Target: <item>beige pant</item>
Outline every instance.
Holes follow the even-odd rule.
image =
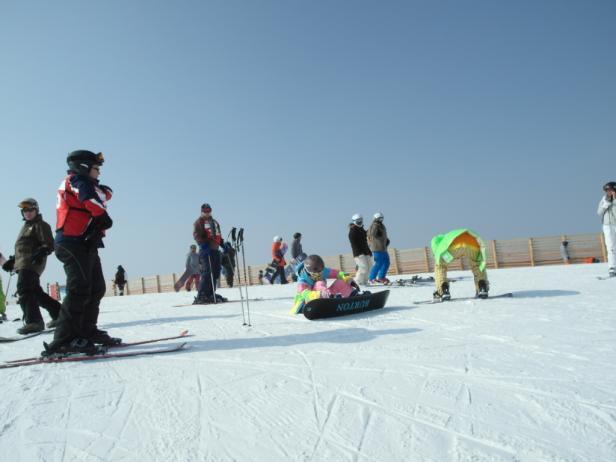
[[[481,271],[479,267],[478,259],[480,258],[480,251],[471,247],[461,246],[449,251],[454,258],[454,260],[462,258],[466,258],[470,265],[473,274],[476,291],[478,291],[478,282],[484,280],[488,284],[487,272],[485,270]],[[441,295],[441,287],[444,282],[447,282],[447,264],[441,261],[435,266],[435,283],[437,292]]]
[[[368,255],[362,255],[353,258],[357,266],[357,271],[355,277],[355,281],[359,284],[367,284],[369,275],[369,272],[372,265],[372,257]]]

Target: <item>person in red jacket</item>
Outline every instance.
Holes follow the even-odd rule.
[[[220,225],[212,216],[212,208],[208,203],[204,203],[201,207],[201,213],[199,218],[195,222],[193,226],[193,236],[199,247],[199,254],[201,270],[201,274],[198,293],[193,304],[205,304],[227,302],[226,298],[216,294],[216,285],[221,273],[221,257],[220,248],[222,241],[222,237]]]
[[[272,264],[276,263],[276,268],[274,272],[271,277],[272,285],[274,282],[278,276],[281,284],[287,284],[288,282],[285,276],[285,271],[286,262],[284,258],[284,254],[289,246],[283,243],[283,238],[279,236],[275,236],[273,239],[272,250],[272,257],[273,259]]]
[[[69,169],[58,190],[55,248],[56,257],[63,263],[67,279],[66,284],[66,293],[57,323],[53,341],[45,346],[42,356],[48,356],[56,353],[75,352],[93,353],[97,351],[96,344],[110,345],[121,343],[120,339],[110,337],[105,331],[98,329],[97,325],[100,301],[105,294],[106,288],[98,249],[103,247],[104,232],[112,226],[112,221],[107,212],[107,201],[111,200],[112,192],[111,188],[100,184],[98,179],[104,158],[101,152],[97,154],[86,150],[78,150],[70,153],[67,158]]]

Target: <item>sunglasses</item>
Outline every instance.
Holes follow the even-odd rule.
[[[22,212],[26,213],[24,212],[34,212],[38,209],[34,208],[23,208],[22,211]]]

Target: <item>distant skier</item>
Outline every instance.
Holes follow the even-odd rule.
[[[374,258],[374,264],[370,272],[369,281],[372,284],[378,283],[387,284],[391,283],[386,277],[390,264],[390,260],[387,248],[390,243],[385,225],[383,223],[384,217],[381,212],[377,212],[374,216],[373,221],[368,230],[367,237],[369,247],[373,254]]]
[[[127,282],[126,279],[126,273],[124,269],[120,264],[117,268],[117,271],[114,278],[114,282],[118,290],[119,295],[122,296],[124,295],[124,288]]]
[[[369,247],[367,237],[367,233],[363,226],[363,217],[359,214],[354,214],[352,217],[352,221],[349,225],[349,233],[348,235],[352,250],[354,260],[357,266],[357,271],[355,277],[355,281],[359,284],[367,284],[369,279],[369,273],[372,262],[372,253]]]
[[[63,263],[66,276],[66,295],[63,301],[53,340],[49,345],[45,344],[43,355],[67,352],[80,352],[91,353],[96,351],[94,344],[111,345],[121,343],[121,339],[111,337],[106,331],[100,330],[97,326],[100,302],[106,291],[106,286],[98,250],[104,247],[103,241],[106,231],[114,224],[107,212],[107,203],[113,195],[112,189],[99,183],[99,177],[104,158],[102,154],[84,150],[70,152],[67,158],[68,171],[58,190],[56,234],[56,256]]]
[[[466,258],[470,265],[474,278],[477,298],[488,298],[489,284],[486,269],[486,255],[483,240],[474,232],[467,229],[457,229],[445,234],[439,234],[432,239],[431,246],[435,263],[435,280],[436,290],[433,295],[435,300],[447,300],[451,298],[447,276],[447,266],[456,259]]]
[[[4,292],[2,279],[0,275],[0,322],[7,321],[6,310],[6,298]],[[7,260],[0,251],[0,267],[4,265]]]
[[[297,292],[290,314],[297,314],[301,313],[305,304],[314,299],[336,297],[336,296],[347,297],[355,295],[359,293],[359,289],[350,275],[332,268],[325,267],[323,259],[317,255],[310,255],[298,266],[298,273]],[[328,288],[327,283],[327,279],[336,279]]]
[[[286,262],[284,258],[285,248],[286,244],[283,243],[283,238],[279,236],[275,236],[273,239],[272,250],[272,263],[276,262],[276,267],[271,277],[272,285],[278,277],[280,280],[280,284],[287,284],[288,282],[285,276],[285,268]]]
[[[18,273],[17,286],[18,299],[23,313],[24,325],[16,331],[22,335],[43,331],[45,326],[39,305],[47,310],[52,319],[49,323],[49,327],[54,327],[60,312],[60,303],[44,292],[40,284],[40,277],[45,269],[47,257],[54,250],[54,242],[51,227],[43,219],[39,211],[38,202],[32,198],[26,198],[18,204],[24,223],[15,243],[15,255],[10,257],[2,266],[5,271]]]
[[[564,264],[569,264],[571,263],[568,246],[569,242],[567,240],[563,240],[560,245],[560,253]]]
[[[194,302],[194,304],[206,304],[223,302],[227,301],[225,298],[215,293],[215,285],[220,276],[221,270],[221,256],[219,248],[222,242],[222,238],[220,224],[212,217],[212,208],[208,203],[204,203],[201,207],[201,214],[194,224],[193,236],[199,246],[199,252],[201,271],[199,290]]]
[[[226,282],[228,287],[233,287],[234,277],[236,262],[236,252],[231,243],[227,241],[224,241],[221,246],[222,251],[222,255],[221,262]]]
[[[603,230],[608,259],[609,277],[616,277],[616,195],[616,182],[611,181],[605,184],[603,188],[604,194],[599,203],[597,213],[602,219]]]
[[[299,258],[305,259],[306,255],[303,250],[301,242],[302,234],[297,231],[293,236],[293,241],[291,247],[291,257],[296,260]]]
[[[285,277],[290,275],[293,281],[297,281],[297,276],[296,271],[298,266],[307,256],[303,249],[301,242],[302,234],[297,231],[293,236],[293,241],[291,245],[291,255],[292,259],[289,264],[289,266],[285,271]]]
[[[197,252],[197,246],[193,244],[189,247],[189,252],[186,257],[185,266],[185,271],[174,285],[174,289],[177,293],[182,287],[186,287],[186,291],[190,292],[194,283],[196,289],[198,290],[200,281],[200,274],[201,270],[199,254]]]

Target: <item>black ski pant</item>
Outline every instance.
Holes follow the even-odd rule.
[[[42,323],[43,320],[39,306],[45,308],[49,313],[52,319],[58,318],[61,306],[59,302],[48,295],[40,286],[40,277],[38,273],[32,270],[27,269],[23,269],[18,272],[17,291],[19,298],[19,303],[22,309],[25,323]]]
[[[277,277],[279,276],[280,278],[280,284],[287,284],[288,282],[285,275],[285,271],[284,266],[278,266],[273,274],[271,279],[272,283],[273,284],[274,284]]]
[[[55,347],[70,342],[74,337],[88,338],[96,331],[99,312],[99,304],[106,291],[106,287],[99,256],[96,248],[91,248],[79,241],[65,241],[56,245],[56,256],[63,263],[66,276],[66,291],[54,337]]]
[[[198,299],[205,299],[213,296],[214,292],[214,288],[212,285],[212,277],[215,283],[220,278],[221,268],[221,254],[217,249],[208,253],[204,252],[200,252],[201,275],[198,294]]]
[[[229,287],[233,287],[234,275],[234,267],[229,264],[224,264],[223,262],[224,273],[227,284]]]

